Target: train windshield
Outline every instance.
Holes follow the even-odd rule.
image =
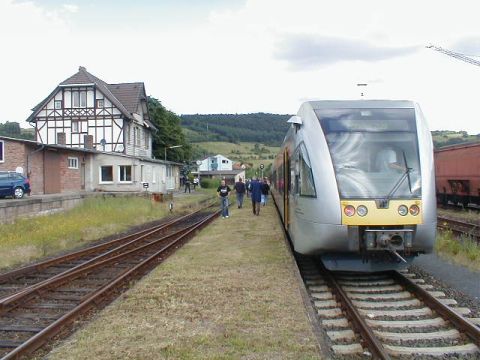
[[[421,177],[415,117],[415,110],[406,108],[391,109],[320,109],[315,111],[320,122],[330,150],[341,198],[419,198],[421,194]]]

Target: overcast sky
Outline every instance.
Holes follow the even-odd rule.
[[[480,134],[480,68],[426,48],[429,43],[464,53],[480,60],[480,29],[477,1],[404,0],[395,2],[382,0],[297,0],[293,1],[271,0],[98,0],[48,0],[42,1],[0,0],[0,39],[1,53],[0,122],[17,121],[25,127],[31,108],[48,95],[61,81],[75,73],[80,65],[96,76],[109,83],[144,81],[148,94],[157,98],[168,108],[179,114],[268,112],[295,114],[303,101],[311,99],[359,99],[360,91],[356,83],[367,83],[365,98],[408,99],[419,101],[432,130],[465,130],[472,134]]]

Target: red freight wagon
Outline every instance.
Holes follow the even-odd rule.
[[[455,204],[460,203],[466,206],[470,203],[480,205],[480,143],[474,144],[465,144],[446,147],[435,151],[436,189],[438,202],[445,204],[450,201]]]

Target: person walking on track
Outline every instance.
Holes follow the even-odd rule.
[[[265,177],[263,180],[261,192],[262,192],[261,198],[261,202],[263,206],[266,206],[267,204],[268,196],[270,189],[270,187],[268,183],[268,179]]]
[[[237,205],[239,209],[242,208],[243,204],[243,201],[246,189],[245,182],[244,184],[241,177],[240,177],[238,182],[235,183],[234,188],[236,192],[236,195]]]
[[[229,186],[227,185],[226,184],[225,180],[221,180],[221,184],[217,189],[217,193],[220,198],[221,202],[222,216],[222,218],[227,218],[229,217],[229,213],[228,208],[229,204],[228,197],[231,190]]]
[[[251,183],[251,194],[252,206],[253,214],[258,216],[260,212],[260,208],[262,189],[262,183],[257,179],[259,178],[254,178]]]

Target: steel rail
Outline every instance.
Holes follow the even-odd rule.
[[[390,275],[408,291],[412,293],[419,299],[432,309],[438,313],[441,317],[450,322],[459,330],[469,337],[477,346],[480,346],[480,328],[479,328],[467,319],[456,312],[451,308],[441,302],[427,291],[397,271],[390,271]]]
[[[172,234],[161,237],[151,242],[109,258],[103,259],[98,259],[97,261],[85,265],[81,264],[77,267],[68,270],[51,278],[47,279],[0,300],[0,314],[7,312],[20,305],[42,291],[51,289],[59,286],[80,276],[102,267],[116,262],[121,259],[140,252],[156,245],[178,235],[180,233],[187,231],[198,223],[195,223]]]
[[[437,218],[437,227],[444,230],[449,230],[458,235],[463,235],[470,236],[478,242],[480,242],[480,226],[477,224],[452,219],[439,216]]]
[[[336,296],[340,303],[342,308],[352,323],[354,328],[360,335],[365,345],[371,352],[375,359],[390,360],[391,358],[383,346],[370,327],[362,317],[340,285],[333,276],[323,265],[317,262],[317,264],[328,285]]]
[[[148,229],[147,229],[109,241],[105,243],[97,245],[56,257],[26,266],[4,273],[0,274],[0,284],[12,279],[37,271],[69,261],[77,259],[87,255],[99,252],[121,243],[125,242],[133,238],[141,236],[147,233],[153,233],[161,231],[178,222],[183,220],[196,213],[205,209],[203,208],[189,214],[171,220],[164,224],[156,225]]]
[[[30,338],[25,342],[4,356],[0,360],[6,360],[17,359],[38,349],[48,340],[59,333],[62,329],[76,318],[92,308],[97,307],[104,302],[105,297],[128,279],[143,273],[162,255],[169,250],[174,250],[176,245],[187,237],[207,224],[220,213],[220,209],[192,227],[173,241],[166,245],[132,268],[120,274],[108,284],[102,287],[93,293],[76,307]]]

